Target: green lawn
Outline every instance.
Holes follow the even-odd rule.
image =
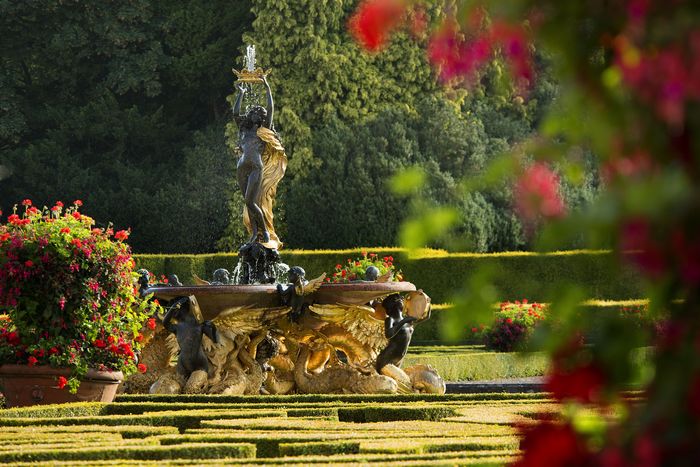
[[[547,369],[548,359],[546,355],[538,352],[518,354],[486,350],[483,345],[461,345],[459,346],[411,346],[402,366],[406,367],[418,364],[428,364],[434,367],[445,381],[482,380],[509,378],[517,378],[543,375]]]

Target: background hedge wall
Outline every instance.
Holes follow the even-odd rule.
[[[286,250],[281,252],[283,261],[291,266],[300,265],[307,271],[307,278],[313,278],[324,272],[331,273],[335,265],[360,256],[362,251],[374,252],[382,256],[393,256],[395,264],[403,271],[405,280],[412,282],[431,296],[433,303],[449,303],[460,290],[464,288],[470,275],[480,266],[487,265],[496,272],[495,284],[502,300],[516,300],[524,298],[536,301],[546,301],[546,284],[563,278],[584,288],[591,299],[620,300],[643,298],[641,280],[632,269],[616,266],[612,252],[580,250],[547,253],[513,252],[483,254],[461,253],[448,253],[442,250],[422,250],[411,255],[405,250],[397,248],[384,248],[348,250]],[[194,255],[171,255],[155,254],[135,255],[137,266],[158,274],[176,274],[184,284],[192,283],[194,273],[203,278],[210,278],[215,269],[222,267],[233,270],[237,262],[237,255],[229,253]]]

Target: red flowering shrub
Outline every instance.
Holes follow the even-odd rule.
[[[700,221],[700,156],[700,3],[633,0],[602,2],[539,0],[492,2],[457,0],[447,20],[440,17],[427,53],[442,78],[457,82],[476,82],[481,64],[488,64],[497,43],[515,70],[529,66],[523,42],[524,32],[538,39],[535,45],[555,57],[559,91],[558,102],[542,120],[541,132],[509,157],[496,161],[489,169],[518,167],[525,153],[545,163],[555,163],[572,182],[583,167],[580,149],[590,150],[600,162],[604,184],[599,196],[580,212],[573,212],[546,227],[537,242],[542,249],[555,249],[574,242],[593,248],[617,248],[621,260],[633,262],[641,274],[653,310],[668,310],[668,317],[647,370],[646,397],[614,420],[605,416],[609,402],[622,403],[634,362],[634,351],[652,342],[641,331],[613,314],[604,319],[604,337],[561,361],[561,348],[577,338],[582,327],[574,310],[585,294],[594,292],[553,276],[548,288],[562,324],[548,331],[546,346],[554,353],[554,366],[549,385],[558,397],[586,403],[595,400],[602,423],[577,423],[579,413],[590,417],[592,406],[571,403],[564,415],[571,420],[565,432],[545,423],[538,427],[532,442],[523,442],[523,464],[530,465],[697,465],[700,458],[699,364],[700,342]],[[538,175],[519,191],[537,194],[534,204],[521,207],[521,213],[536,213],[546,218],[559,217],[560,210],[554,194],[555,177],[540,167]],[[478,283],[496,288],[495,275],[486,269],[473,271]]]
[[[361,258],[355,260],[348,258],[345,265],[337,264],[332,275],[326,278],[326,282],[334,282],[332,283],[347,282],[357,280],[364,280],[367,269],[371,266],[377,267],[380,276],[390,271],[393,273],[392,281],[401,281],[403,278],[401,271],[396,269],[393,256],[385,256],[381,258],[376,254],[364,251]]]
[[[562,401],[567,400],[575,400],[582,403],[590,403],[599,401],[606,379],[604,374],[600,367],[592,363],[589,363],[571,368],[564,367],[561,362],[555,360],[546,380],[545,389],[553,394],[555,398]]]
[[[537,303],[529,303],[526,298],[520,301],[501,303],[499,311],[495,313],[494,323],[490,327],[483,329],[472,328],[473,333],[482,335],[485,346],[490,349],[507,352],[522,348],[538,323],[545,319],[545,305]]]
[[[50,209],[38,210],[25,200],[25,212],[21,217],[16,212],[9,216],[7,224],[0,224],[0,312],[5,314],[0,324],[0,363],[72,367],[73,373],[68,381],[57,380],[58,387],[68,386],[74,392],[88,368],[111,371],[122,371],[126,375],[135,372],[140,344],[135,340],[145,322],[156,310],[157,306],[139,298],[134,285],[134,263],[128,245],[114,238],[112,228],[94,228],[92,219],[79,213],[79,203],[65,210],[60,202]]]

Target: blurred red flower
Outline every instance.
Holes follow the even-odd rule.
[[[403,15],[406,8],[406,3],[402,0],[367,0],[360,5],[353,16],[349,19],[349,28],[352,35],[364,48],[370,51],[377,51],[384,47],[391,31],[402,21]]]
[[[516,182],[514,188],[515,206],[518,213],[524,220],[532,222],[540,217],[551,218],[557,218],[565,214],[565,205],[559,193],[559,176],[543,162],[537,162],[525,170],[521,176]]]
[[[622,250],[643,273],[653,278],[658,278],[663,275],[667,268],[666,256],[662,248],[655,239],[651,224],[648,220],[642,217],[637,217],[625,221],[621,227],[620,232],[621,237],[620,242],[620,246]]]
[[[572,399],[585,403],[590,403],[598,400],[605,383],[605,378],[601,369],[593,364],[588,364],[567,370],[554,363],[552,371],[549,374],[545,383],[545,390],[552,392],[555,398],[559,400]]]
[[[145,373],[147,371],[147,367],[145,364],[141,363],[140,362],[137,366],[137,370],[141,373]]]
[[[513,465],[519,467],[564,466],[568,467],[588,464],[591,459],[582,442],[578,439],[574,430],[570,425],[557,424],[550,422],[541,422],[533,428],[524,428],[524,437],[521,441],[520,447],[524,452],[523,457]]]
[[[688,407],[693,416],[700,420],[700,374],[693,379],[693,381],[691,384],[688,396]]]

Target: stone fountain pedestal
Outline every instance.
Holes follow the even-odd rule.
[[[409,282],[389,282],[323,283],[323,276],[318,280],[305,282],[306,290],[313,290],[293,305],[282,299],[284,286],[266,285],[212,285],[172,287],[150,287],[145,293],[152,293],[161,303],[189,307],[186,311],[196,318],[197,322],[216,328],[216,342],[205,335],[201,337],[201,347],[208,360],[208,368],[186,375],[171,363],[178,355],[177,341],[162,324],[157,328],[151,344],[145,347],[143,358],[157,377],[153,382],[145,378],[134,391],[164,393],[272,394],[301,393],[445,393],[445,384],[435,370],[423,364],[401,370],[400,363],[376,369],[377,356],[388,346],[389,340],[385,334],[387,311],[382,304],[382,298],[393,296],[391,303],[402,303],[402,313],[417,321],[428,319],[430,312],[430,298]],[[291,312],[295,306],[301,311],[295,315]]]

